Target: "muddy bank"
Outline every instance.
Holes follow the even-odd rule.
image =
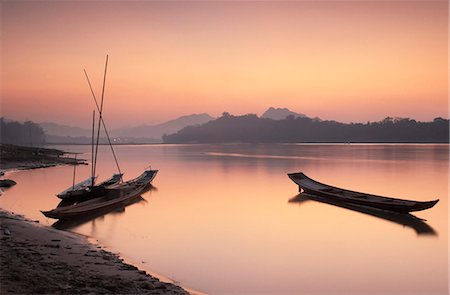
[[[49,167],[60,165],[87,164],[86,160],[82,159],[75,159],[74,155],[57,149],[52,149],[37,147],[27,147],[8,144],[0,144],[0,169],[4,170],[29,169],[33,169]]]
[[[117,294],[188,294],[185,290],[175,285],[162,282],[131,265],[125,263],[116,255],[89,243],[84,237],[52,228],[46,227],[0,209],[0,294],[85,294],[89,293],[100,294],[104,293]]]

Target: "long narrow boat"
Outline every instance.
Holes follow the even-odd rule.
[[[151,186],[151,182],[157,174],[158,170],[146,170],[137,178],[105,188],[105,194],[101,196],[82,202],[66,206],[60,206],[54,209],[47,211],[41,211],[46,217],[65,220],[80,217],[86,215],[95,213],[106,209],[115,207],[119,204],[126,204],[139,196]]]
[[[101,100],[100,107],[97,101],[88,76],[86,70],[84,70],[86,78],[92,94],[99,115],[97,131],[97,135],[95,138],[95,110],[93,111],[92,130],[92,166],[91,177],[75,185],[75,184],[57,195],[58,198],[64,200],[77,202],[78,201],[85,201],[99,196],[105,194],[105,189],[122,181],[123,174],[120,169],[115,152],[104,121],[103,114],[103,103],[105,86],[108,60],[108,55],[106,59]],[[101,125],[102,125],[110,147],[119,173],[115,174],[109,179],[99,184],[95,185],[96,177],[96,169]],[[74,164],[73,179],[75,179],[76,167]]]
[[[93,114],[92,143],[92,166],[91,177],[59,194],[58,197],[63,199],[56,208],[48,211],[41,211],[46,217],[60,219],[69,219],[83,215],[97,213],[102,210],[111,208],[121,204],[125,204],[134,198],[138,197],[146,190],[151,187],[151,182],[157,174],[158,170],[147,169],[139,177],[122,183],[122,175],[103,117],[103,106],[105,85],[108,61],[108,55],[106,59],[101,100],[99,105],[97,101],[88,76],[84,70],[99,116],[97,131],[97,136],[95,137],[95,110]],[[99,185],[95,185],[95,180],[97,159],[101,125],[102,125],[107,138],[119,173]],[[73,177],[75,178],[76,171],[74,167]],[[95,138],[97,143],[94,144]]]
[[[341,202],[361,205],[391,211],[402,213],[406,213],[414,211],[421,211],[432,207],[440,200],[426,201],[420,201],[406,200],[380,196],[353,191],[340,188],[321,183],[308,177],[300,172],[298,173],[292,173],[288,174],[289,178],[295,182],[299,187],[299,191],[314,195],[325,197]]]

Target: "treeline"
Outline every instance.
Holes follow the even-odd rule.
[[[276,120],[261,118],[251,114],[242,116],[234,116],[224,112],[222,117],[199,126],[189,126],[174,134],[162,136],[165,143],[210,143],[233,142],[348,142],[381,142],[404,143],[449,143],[449,119],[436,118],[431,122],[420,122],[406,118],[393,118],[389,117],[379,122],[355,123],[346,124],[334,121],[325,121],[303,117],[296,118],[292,116],[282,120]]]
[[[45,134],[43,130],[39,125],[29,121],[22,123],[14,121],[8,121],[3,118],[0,118],[0,142],[4,144],[13,144],[27,146],[32,146],[41,145],[45,144]]]

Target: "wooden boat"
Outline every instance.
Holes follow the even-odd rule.
[[[288,174],[289,178],[295,182],[299,187],[299,191],[309,194],[329,198],[341,202],[367,206],[384,210],[392,211],[401,213],[405,213],[424,210],[432,207],[440,200],[426,201],[420,201],[406,200],[380,196],[343,189],[318,182],[308,177],[300,172],[298,173],[292,173]]]
[[[57,219],[70,219],[99,212],[99,211],[117,207],[118,204],[126,205],[128,202],[132,202],[134,198],[138,197],[150,187],[150,183],[157,174],[158,170],[147,170],[138,177],[132,180],[106,187],[104,195],[85,201],[70,205],[64,206],[58,206],[57,208],[47,211],[40,211],[47,217]]]
[[[104,188],[118,183],[122,180],[123,173],[116,173],[110,178],[97,185],[92,185],[93,178],[91,177],[73,186],[68,188],[64,191],[58,194],[57,193],[57,197],[64,200],[73,200],[71,201],[85,200],[98,196],[104,192]],[[94,177],[94,180],[98,177]]]
[[[93,90],[86,71],[85,73],[94,101],[100,116],[98,121],[97,134],[95,138],[95,111],[93,112],[92,135],[92,166],[91,177],[76,185],[74,185],[58,195],[63,201],[55,209],[47,211],[41,211],[46,217],[60,219],[68,219],[88,214],[98,213],[100,211],[126,203],[138,196],[151,186],[151,182],[157,174],[158,170],[146,169],[139,177],[122,183],[122,174],[102,115],[104,94],[108,60],[108,55],[106,60],[101,100],[100,106],[98,103]],[[114,175],[109,179],[98,185],[95,185],[96,168],[101,125],[102,124],[107,138],[119,173]],[[75,179],[76,170],[74,165],[73,179]],[[93,143],[96,138],[96,144]]]

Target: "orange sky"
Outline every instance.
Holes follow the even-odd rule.
[[[380,120],[389,115],[428,120],[438,116],[448,117],[448,3],[427,1],[399,2],[382,1],[271,2],[58,2],[3,2],[2,7],[2,84],[1,115],[18,120],[50,121],[88,127],[93,106],[82,68],[87,69],[99,96],[105,56],[110,55],[105,104],[105,117],[111,127],[160,122],[185,114],[205,112],[218,117],[224,110],[234,114],[261,113],[270,106],[283,107],[312,116],[347,122],[360,122]]]

